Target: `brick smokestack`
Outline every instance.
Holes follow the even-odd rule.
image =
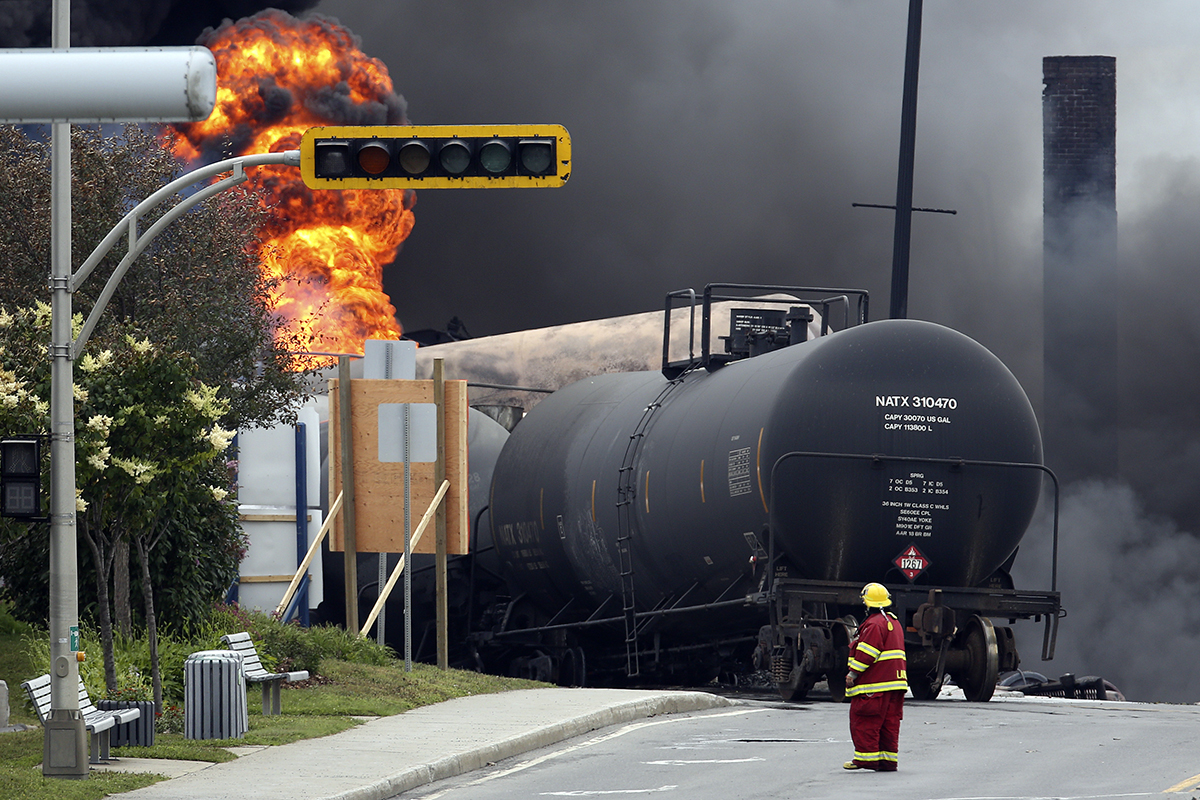
[[[1117,318],[1118,288],[1116,190],[1116,105],[1115,58],[1104,56],[1056,56],[1043,59],[1044,215],[1044,432],[1046,464],[1064,480],[1117,476],[1118,385],[1117,356],[1118,339]]]

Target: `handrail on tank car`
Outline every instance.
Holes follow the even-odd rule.
[[[568,630],[605,625],[614,625],[624,622],[625,616],[620,616],[595,619],[590,617],[586,620],[525,628],[487,632],[475,632],[475,635],[483,634],[491,639],[524,634]],[[635,619],[642,620],[687,613],[739,606],[753,606],[753,597],[747,596],[741,598],[682,607],[674,607],[634,613]]]
[[[868,460],[874,462],[912,462],[950,465],[955,466],[975,466],[1032,469],[1040,470],[1052,479],[1054,491],[1051,592],[1057,592],[1057,561],[1059,505],[1059,482],[1054,472],[1044,465],[1024,462],[1010,462],[953,458],[929,458],[910,456],[891,456],[883,454],[860,454],[793,451],[781,455],[772,466],[770,478],[771,502],[768,530],[768,592],[773,589],[775,561],[774,539],[775,523],[774,519],[775,509],[774,498],[779,496],[776,491],[776,475],[780,464],[790,458],[835,458],[859,460]]]
[[[574,600],[569,600],[546,624],[534,627],[486,632],[473,632],[473,635],[483,635],[493,638],[524,634],[560,631],[620,623],[624,622],[625,615],[613,617],[596,617],[616,595],[613,591],[592,612],[586,619],[557,624],[553,623]],[[722,599],[740,582],[736,579],[714,601],[697,605],[685,606],[678,605],[699,583],[695,583],[674,600],[675,605],[635,613],[633,617],[637,620],[647,620],[671,615],[739,606],[748,606],[753,604],[753,596],[744,596],[731,600]]]
[[[686,297],[690,298],[689,343],[688,365],[695,364],[694,346],[695,342],[695,317],[696,295],[694,289],[689,288],[670,292],[666,296],[664,306],[664,326],[663,345],[662,368],[664,372],[668,370],[669,364],[669,354],[671,319],[671,314],[674,305],[672,301],[676,298]]]
[[[855,289],[728,283],[712,283],[705,286],[702,298],[701,357],[697,359],[695,353],[695,325],[696,293],[694,289],[684,289],[668,292],[664,305],[664,328],[662,370],[664,374],[676,370],[680,371],[697,366],[709,367],[713,361],[710,344],[711,334],[711,309],[713,301],[752,301],[777,304],[797,302],[808,306],[820,306],[822,310],[822,335],[828,332],[828,312],[831,305],[841,303],[845,309],[843,327],[865,323],[868,319],[869,293],[865,290]],[[674,299],[688,298],[690,302],[689,353],[687,362],[671,362],[669,357],[671,313],[674,308]],[[714,290],[725,289],[761,292],[782,292],[793,296],[788,299],[750,297],[743,294],[715,294]],[[852,323],[850,313],[852,295],[857,298],[857,309]]]

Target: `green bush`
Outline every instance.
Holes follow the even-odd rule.
[[[391,649],[333,626],[317,626],[303,628],[294,623],[283,623],[271,616],[233,606],[218,605],[206,624],[213,632],[213,647],[220,647],[220,635],[245,631],[250,634],[265,668],[276,671],[307,670],[312,675],[318,674],[322,658],[332,658],[357,663],[380,665],[387,663],[396,656]]]
[[[396,658],[396,653],[388,646],[378,644],[372,639],[348,633],[345,629],[334,626],[317,626],[308,629],[308,634],[323,657],[329,657],[348,662],[383,666]]]
[[[391,649],[333,626],[302,627],[293,623],[283,623],[263,613],[245,610],[235,606],[218,604],[187,634],[159,633],[159,655],[164,707],[182,706],[185,697],[184,668],[188,655],[197,651],[225,649],[221,636],[246,630],[250,633],[265,668],[271,671],[307,670],[312,675],[319,675],[321,660],[329,658],[352,663],[379,666],[389,664],[396,656]],[[80,664],[80,674],[93,701],[103,699],[152,700],[149,645],[144,633],[130,638],[114,636],[114,650],[118,687],[112,697],[106,688],[101,646],[97,632],[87,623],[80,625],[81,646],[88,658]],[[29,660],[43,673],[50,670],[49,634],[5,616],[5,607],[0,604],[0,630],[6,626],[22,630],[23,647]]]
[[[25,635],[33,632],[33,627],[27,623],[17,619],[13,615],[9,602],[0,602],[0,635]]]

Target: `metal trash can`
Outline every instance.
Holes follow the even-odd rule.
[[[248,729],[247,699],[241,654],[227,650],[193,652],[185,661],[185,739],[221,739],[242,737]]]
[[[140,710],[140,717],[130,722],[113,725],[109,732],[110,747],[143,746],[153,746],[155,738],[155,705],[153,701],[134,701],[101,699],[95,704],[102,711],[136,708]]]

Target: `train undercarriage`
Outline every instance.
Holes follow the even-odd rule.
[[[743,619],[768,617],[756,635],[725,635],[717,638],[677,637],[654,629],[654,612],[640,612],[641,632],[629,648],[622,646],[622,618],[615,617],[563,623],[538,624],[521,597],[497,604],[491,628],[471,635],[471,646],[480,668],[563,685],[644,684],[703,685],[715,679],[736,680],[736,673],[766,672],[784,701],[801,701],[819,682],[826,682],[832,699],[842,701],[849,649],[862,611],[857,583],[778,579],[770,589],[721,604],[724,611],[739,612]],[[1045,623],[1041,659],[1053,658],[1061,607],[1058,592],[1031,592],[1008,589],[937,588],[902,586],[892,587],[893,611],[905,624],[909,684],[915,699],[935,699],[949,676],[971,702],[991,699],[999,673],[1018,668],[1020,660],[1011,626],[994,624],[992,620],[1030,619]],[[712,605],[673,609],[676,613],[714,612]]]
[[[1006,589],[935,588],[906,586],[892,588],[892,610],[904,624],[908,682],[915,699],[936,699],[948,675],[970,701],[990,700],[1000,672],[1016,669],[1020,661],[1011,627],[994,625],[991,618],[1006,619],[1011,624],[1020,618],[1044,622],[1042,660],[1053,658],[1061,606],[1058,592],[1030,592]],[[834,699],[843,699],[849,645],[858,623],[851,608],[861,613],[860,584],[782,579],[755,599],[769,608],[771,623],[761,628],[755,656],[756,665],[769,670],[783,700],[801,700],[816,683],[825,680]]]

